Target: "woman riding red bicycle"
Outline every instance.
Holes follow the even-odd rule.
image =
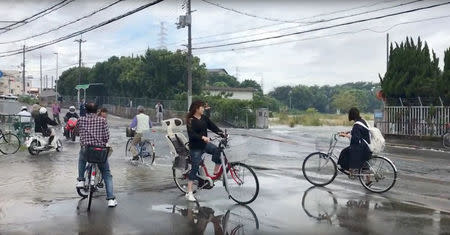
[[[192,189],[194,180],[197,180],[197,176],[203,153],[207,153],[212,155],[212,161],[215,163],[214,174],[218,173],[221,165],[220,152],[219,148],[215,144],[210,143],[210,139],[207,134],[208,129],[221,136],[223,136],[223,131],[216,126],[207,116],[203,115],[205,103],[203,101],[197,100],[192,103],[189,109],[189,112],[186,118],[187,132],[188,132],[190,153],[192,164],[192,168],[189,175],[186,197],[188,201],[197,201],[193,195],[193,189]]]

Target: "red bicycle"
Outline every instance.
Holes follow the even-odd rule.
[[[229,162],[224,151],[228,146],[229,137],[226,133],[224,137],[216,137],[212,140],[220,139],[218,147],[221,153],[221,160],[222,164],[218,173],[214,175],[209,174],[203,158],[199,168],[198,180],[194,185],[193,191],[195,194],[198,190],[205,189],[211,189],[215,186],[215,182],[222,178],[223,184],[229,198],[240,204],[248,204],[252,202],[257,198],[259,191],[259,182],[255,173],[251,167],[241,162]],[[185,160],[187,164],[181,164],[185,167],[179,167],[179,164],[174,164],[173,168],[173,178],[177,187],[185,194],[187,191],[187,187],[188,177],[191,170],[191,161],[190,156],[187,156]],[[224,169],[226,169],[226,173],[224,175]]]

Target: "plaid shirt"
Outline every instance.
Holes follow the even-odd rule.
[[[95,114],[87,114],[86,116],[82,117],[78,120],[77,125],[79,129],[80,139],[81,146],[100,146],[105,147],[109,140],[110,136],[108,127],[105,118],[99,117]]]

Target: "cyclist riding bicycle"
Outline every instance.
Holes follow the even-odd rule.
[[[189,177],[186,198],[189,201],[196,201],[192,191],[193,182],[197,179],[197,175],[202,158],[203,153],[207,153],[212,155],[212,161],[215,163],[214,174],[219,172],[221,164],[220,151],[216,145],[210,143],[210,139],[207,134],[208,129],[219,135],[223,136],[223,131],[216,126],[207,116],[203,115],[205,103],[203,101],[197,100],[191,104],[186,120],[187,130],[189,138],[189,144],[192,167]]]
[[[350,146],[342,150],[339,159],[338,164],[344,169],[349,171],[351,177],[353,177],[367,160],[369,159],[372,154],[368,146],[370,143],[370,136],[367,122],[360,117],[360,111],[354,107],[349,110],[348,117],[349,121],[355,121],[351,132],[344,132],[340,133],[340,136],[350,138]],[[364,127],[359,124],[356,124],[356,121],[366,126]]]
[[[152,123],[149,116],[145,114],[144,113],[144,107],[142,106],[138,106],[137,109],[138,113],[133,119],[129,127],[133,129],[135,129],[136,133],[133,139],[131,147],[131,151],[133,156],[132,160],[138,160],[139,158],[138,149],[137,151],[136,145],[140,143],[141,141],[142,136],[143,132],[148,131],[152,128]]]
[[[39,114],[35,119],[35,132],[38,133],[42,133],[42,135],[46,137],[49,136],[48,147],[52,142],[55,136],[55,130],[52,128],[48,127],[48,125],[54,126],[58,125],[56,121],[49,118],[46,107],[41,107],[39,110]]]

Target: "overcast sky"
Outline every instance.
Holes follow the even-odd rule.
[[[428,42],[429,46],[435,50],[442,63],[444,50],[450,47],[450,4],[440,7],[362,23],[315,32],[252,43],[200,50],[194,50],[194,55],[200,57],[202,62],[209,68],[225,68],[232,76],[238,73],[239,80],[250,79],[264,82],[264,90],[268,92],[277,86],[302,84],[309,85],[341,84],[346,82],[367,81],[378,82],[378,73],[384,74],[386,65],[386,31],[389,32],[391,41],[402,41],[407,36],[420,37]],[[445,2],[428,0],[353,17],[304,26],[304,23],[283,23],[274,20],[292,21],[315,16],[315,18],[300,20],[310,22],[351,15],[410,2],[414,0],[354,1],[329,1],[321,0],[309,1],[208,0],[236,10],[271,19],[265,20],[240,14],[214,6],[198,0],[193,0],[193,48],[250,40],[290,33],[372,17]],[[113,55],[126,56],[143,53],[147,47],[156,48],[160,46],[159,37],[160,23],[164,22],[167,34],[165,44],[169,50],[185,49],[187,29],[177,29],[175,24],[179,15],[185,14],[181,1],[167,0],[159,4],[116,22],[82,35],[87,42],[82,44],[83,60],[86,66],[92,66],[97,62],[102,61]],[[0,35],[0,42],[19,39],[45,31],[82,16],[111,3],[116,0],[76,0],[66,6],[48,15],[26,25]],[[60,72],[78,62],[78,44],[74,42],[77,37],[26,54],[26,73],[39,78],[39,54],[42,54],[44,75],[55,75],[56,56],[52,53],[58,52]],[[30,46],[57,38],[106,20],[142,5],[150,1],[127,0],[87,19],[46,35],[18,43],[0,44],[0,52],[21,48],[23,43]],[[52,5],[61,0],[48,1],[0,0],[1,20],[20,20]],[[0,70],[18,69],[23,55],[17,55],[0,59]],[[394,25],[441,16],[449,16],[444,18],[400,25],[388,30]],[[316,16],[316,15],[347,9],[339,13]],[[258,30],[247,30],[258,26]],[[7,25],[0,22],[0,27]]]

